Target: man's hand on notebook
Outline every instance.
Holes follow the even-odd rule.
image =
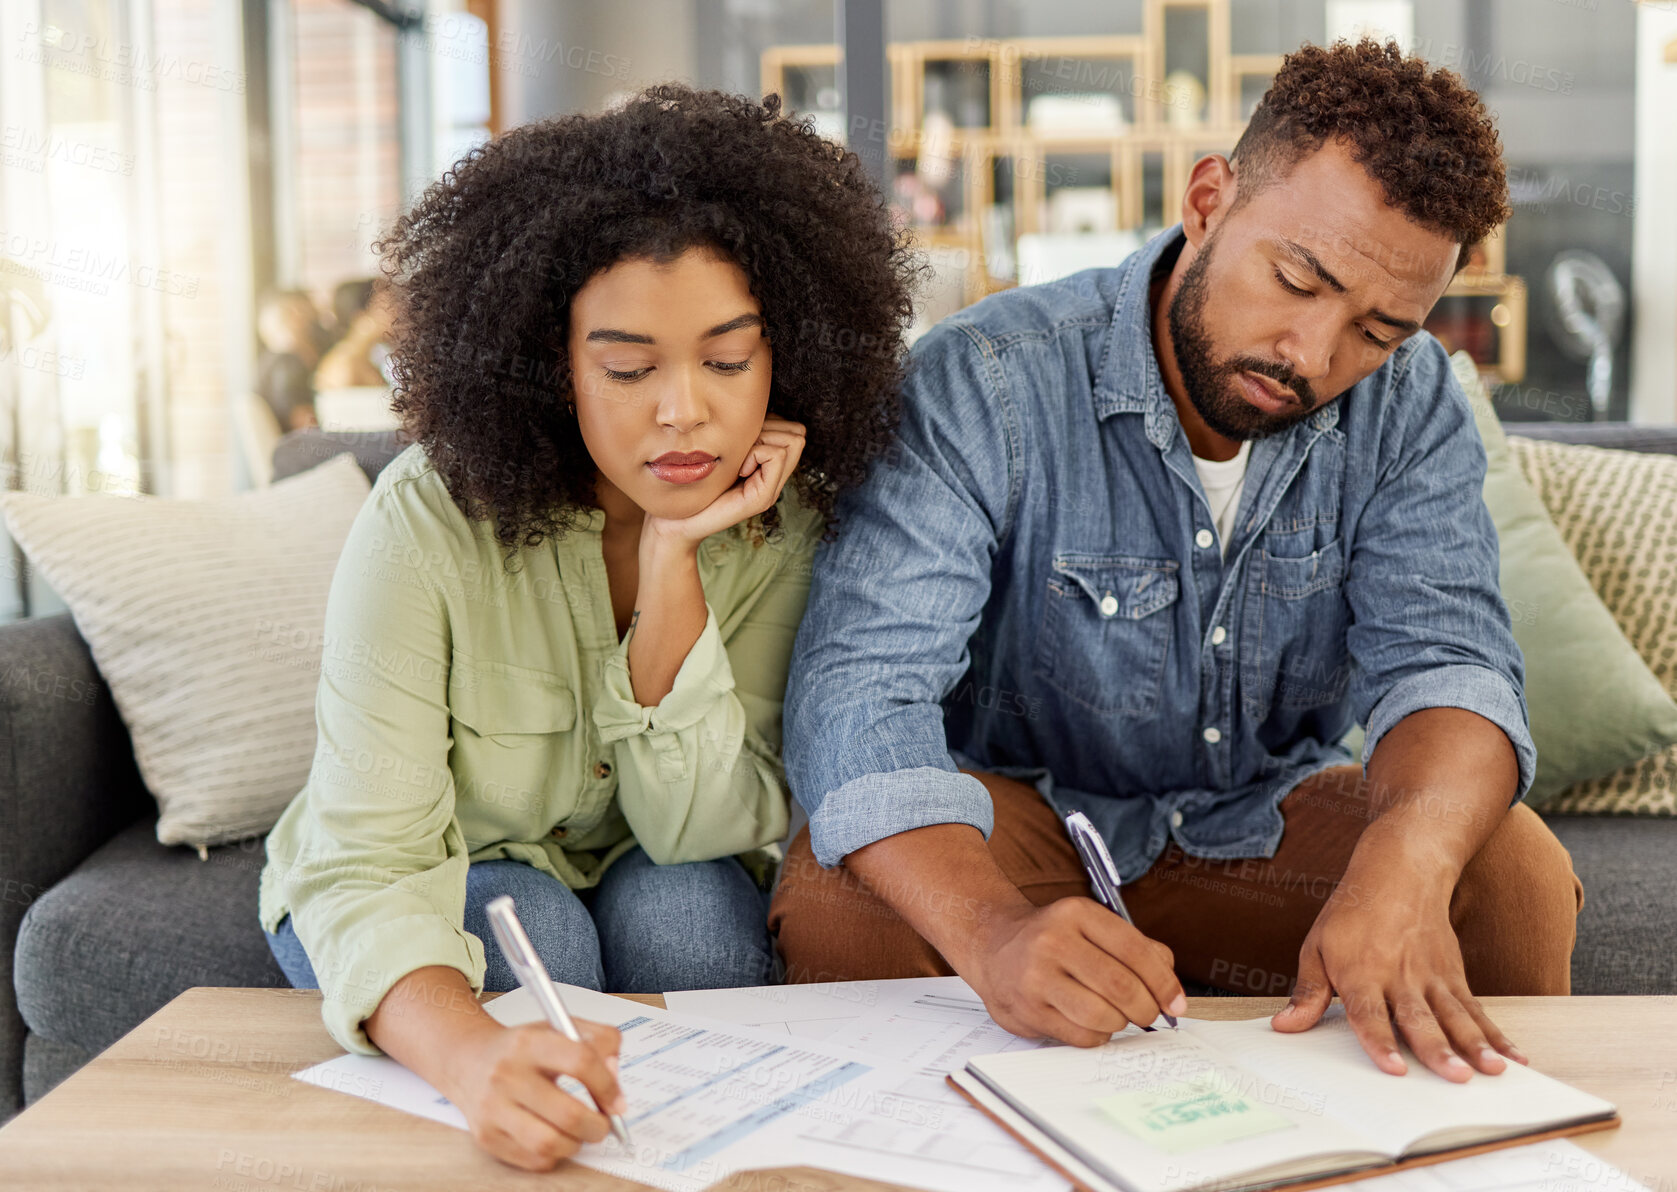
[[[1337,991],[1361,1046],[1380,1069],[1399,1076],[1407,1071],[1393,1027],[1426,1068],[1456,1083],[1505,1070],[1504,1055],[1524,1064],[1527,1060],[1490,1018],[1468,987],[1460,946],[1450,920],[1451,899],[1462,869],[1505,815],[1519,776],[1514,751],[1500,729],[1474,713],[1452,708],[1427,708],[1410,714],[1390,729],[1371,755],[1363,788],[1374,817],[1361,836],[1340,881],[1304,940],[1293,998],[1271,1021],[1277,1031],[1299,1031],[1315,1025]]]
[[[1351,1026],[1366,1052],[1381,1070],[1400,1075],[1408,1069],[1396,1046],[1395,1028],[1419,1060],[1440,1076],[1458,1082],[1470,1080],[1474,1072],[1499,1073],[1506,1067],[1505,1055],[1525,1064],[1526,1059],[1483,1010],[1467,986],[1457,939],[1448,919],[1448,899],[1423,898],[1410,885],[1376,890],[1363,885],[1342,899],[1347,884],[1342,881],[1339,891],[1320,914],[1302,947],[1298,981],[1289,1005],[1274,1017],[1275,1030],[1294,1031],[1314,1026],[1338,991]]]
[[[1384,1071],[1400,1075],[1408,1069],[1396,1046],[1395,1029],[1420,1061],[1439,1076],[1458,1082],[1470,1080],[1475,1071],[1496,1075],[1506,1068],[1505,1056],[1526,1064],[1526,1058],[1490,1018],[1468,987],[1460,948],[1449,918],[1451,882],[1420,879],[1398,850],[1375,850],[1356,857],[1305,938],[1301,951],[1298,978],[1290,1003],[1272,1020],[1276,1031],[1298,1031],[1315,1025],[1337,991],[1350,1024],[1367,1054]]]

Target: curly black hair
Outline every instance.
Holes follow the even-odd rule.
[[[859,482],[895,432],[906,359],[903,331],[913,318],[913,291],[926,267],[855,154],[815,132],[812,120],[783,118],[778,94],[762,100],[660,83],[602,115],[575,114],[526,124],[475,148],[433,184],[375,245],[396,300],[390,341],[396,410],[406,436],[420,443],[466,516],[492,520],[510,567],[517,552],[576,526],[594,502],[596,469],[566,404],[572,390],[566,343],[571,299],[591,277],[626,257],[667,261],[694,247],[718,250],[742,269],[762,311],[773,352],[770,410],[807,426],[807,443],[793,483],[804,502],[824,515],[830,538],[837,494]],[[762,532],[777,532],[773,508],[759,518]]]
[[[1381,187],[1385,200],[1421,225],[1447,235],[1461,246],[1456,271],[1468,262],[1471,249],[1511,214],[1499,137],[1480,97],[1449,69],[1432,70],[1418,57],[1406,57],[1393,40],[1382,45],[1366,36],[1354,44],[1342,41],[1328,48],[1307,45],[1288,55],[1230,155],[1238,176],[1237,208],[1333,137],[1349,143],[1354,158]]]

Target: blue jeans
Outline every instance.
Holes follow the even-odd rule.
[[[631,993],[763,985],[775,981],[775,954],[766,928],[766,897],[735,858],[662,866],[652,863],[637,846],[609,866],[597,887],[578,892],[527,864],[504,859],[469,864],[463,927],[483,941],[486,964],[484,992],[507,992],[519,985],[495,940],[484,907],[501,893],[513,896],[521,924],[554,980],[598,990]],[[314,970],[287,914],[275,932],[263,932],[276,959],[294,988],[319,988]]]

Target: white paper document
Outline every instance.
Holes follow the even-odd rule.
[[[845,1045],[875,1061],[907,1066],[895,1082],[882,1072],[874,1079],[903,1105],[922,1104],[925,1116],[941,1124],[931,1136],[916,1138],[888,1121],[807,1127],[800,1133],[798,1163],[929,1188],[949,1187],[958,1192],[1063,1192],[1071,1184],[949,1087],[943,1077],[973,1056],[1049,1045],[1011,1035],[992,1020],[976,992],[959,976],[808,984],[725,990],[680,991],[665,994],[666,1006],[683,1013]],[[922,1168],[926,1162],[944,1167],[947,1174]]]
[[[611,1139],[583,1147],[573,1162],[673,1192],[698,1192],[737,1171],[797,1166],[826,1169],[937,1192],[1067,1192],[1070,1183],[947,1086],[942,1077],[972,1056],[1046,1046],[1010,1035],[991,1020],[976,994],[958,977],[670,993],[665,1011],[573,986],[560,987],[573,1015],[615,1025],[623,1034],[620,1067],[633,1146],[628,1152]],[[1341,1185],[1349,1192],[1643,1192],[1645,1186],[1566,1139],[1555,1139]],[[466,1130],[464,1114],[426,1082],[389,1057],[350,1054],[293,1074],[300,1079]],[[521,989],[486,1003],[487,1012],[508,1026],[543,1020],[533,998]],[[580,1085],[566,1078],[560,1086],[586,1099]]]
[[[878,1004],[882,988],[897,982],[857,981],[672,992],[664,994],[665,1005],[670,1012],[695,1015],[729,1023],[785,1033],[793,1037],[823,1039],[840,1034]],[[932,978],[929,982],[942,982],[944,978]],[[916,979],[915,985],[926,983]]]
[[[664,995],[668,1010],[766,1030],[783,1030],[794,1037],[819,1038],[919,1069],[936,1088],[936,1095],[964,1105],[964,1100],[942,1080],[971,1056],[1047,1046],[1043,1041],[1019,1038],[995,1024],[977,993],[959,976],[672,992]]]
[[[1648,1192],[1648,1186],[1564,1137],[1491,1151],[1336,1186],[1348,1192]]]
[[[585,989],[562,986],[565,1002],[575,1016],[611,1023],[623,1032],[620,1071],[633,1147],[628,1153],[612,1139],[582,1147],[574,1162],[675,1192],[696,1192],[736,1171],[801,1165],[840,1171],[942,1192],[1063,1192],[1069,1183],[923,1070],[829,1040],[791,1037],[790,1031],[730,1025],[663,1011]],[[464,1114],[426,1082],[387,1056],[345,1055],[295,1074],[297,1078],[466,1129]],[[506,1026],[542,1020],[533,999],[521,989],[487,1003],[486,1010]],[[580,1086],[566,1079],[560,1085],[584,1096]],[[999,1041],[979,1032],[985,1048]],[[906,1033],[908,1023],[884,1023]],[[968,1035],[982,1025],[967,1022]]]

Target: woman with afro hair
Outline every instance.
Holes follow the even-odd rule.
[[[780,113],[780,104],[661,84],[612,111],[530,123],[475,149],[429,189],[377,244],[392,287],[394,408],[411,443],[381,471],[350,532],[329,593],[317,710],[318,746],[309,777],[268,838],[259,913],[272,950],[293,986],[321,988],[326,1027],[348,1051],[390,1054],[450,1097],[482,1147],[512,1165],[543,1171],[608,1130],[595,1106],[561,1091],[553,1077],[575,1075],[607,1111],[621,1106],[615,1076],[616,1031],[587,1024],[581,1047],[544,1025],[502,1028],[475,995],[518,985],[490,935],[484,904],[507,893],[555,980],[623,992],[767,984],[776,976],[761,886],[790,820],[779,751],[781,698],[817,543],[834,529],[834,499],[861,479],[893,434],[918,262],[855,155]]]

